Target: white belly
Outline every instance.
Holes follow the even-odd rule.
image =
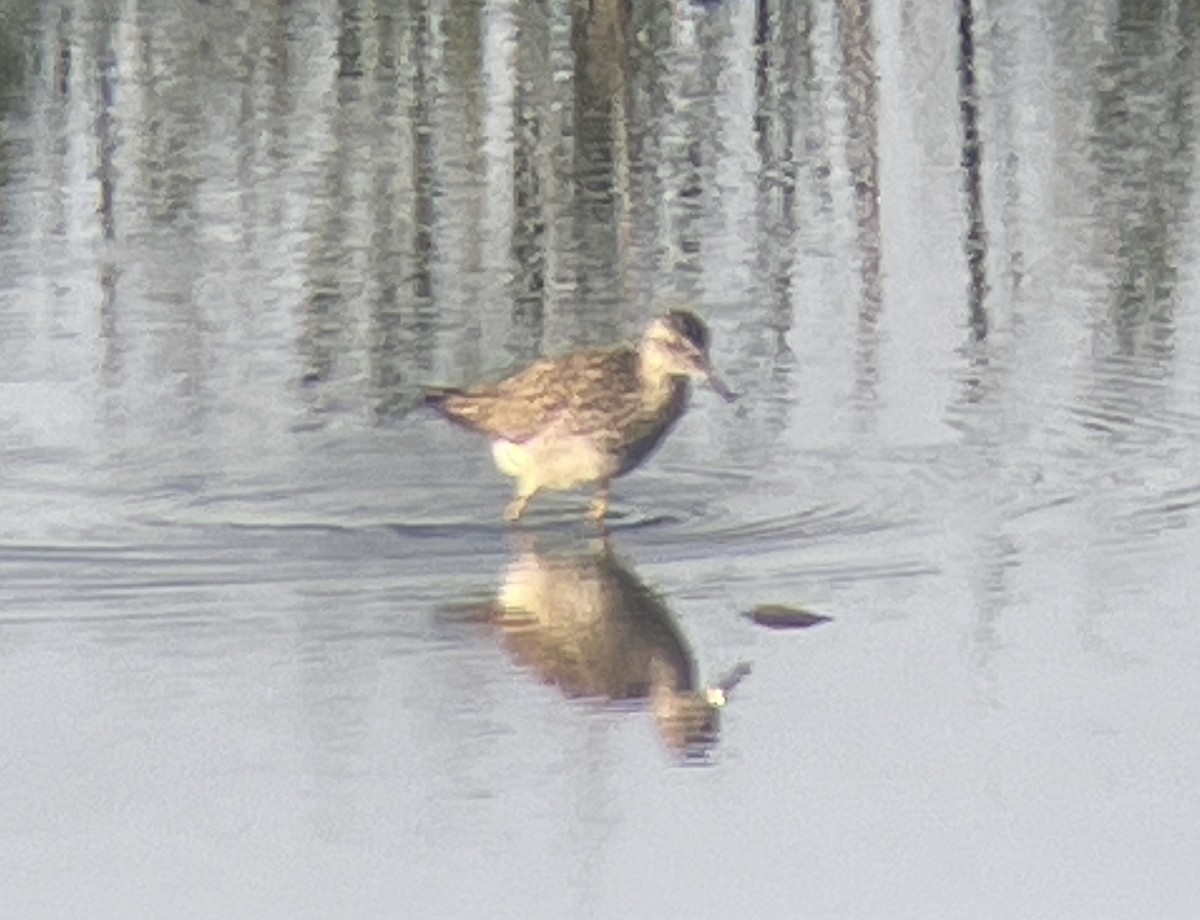
[[[499,440],[492,443],[494,461],[501,472],[522,482],[541,488],[557,490],[568,489],[591,484],[610,478],[615,475],[619,467],[619,461],[597,449],[593,441],[585,436],[539,436],[522,443]]]

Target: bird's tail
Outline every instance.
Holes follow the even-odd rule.
[[[442,412],[446,411],[446,401],[453,397],[463,395],[463,390],[451,387],[437,387],[431,386],[421,388],[421,403],[438,411]]]
[[[464,390],[451,387],[423,387],[421,393],[421,403],[432,409],[448,421],[471,430],[478,430],[478,425],[471,412],[471,401],[460,399],[468,395]]]

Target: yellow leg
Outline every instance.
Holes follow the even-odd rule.
[[[520,488],[517,495],[511,503],[505,509],[504,516],[508,521],[513,522],[519,520],[532,498],[537,493],[537,488],[535,487],[527,490]]]
[[[604,483],[599,489],[595,498],[591,505],[588,515],[588,517],[597,522],[603,521],[609,509],[610,487],[608,483]]]

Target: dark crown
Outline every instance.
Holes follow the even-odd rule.
[[[666,317],[666,321],[671,327],[695,346],[702,352],[707,352],[709,343],[709,332],[705,323],[692,312],[683,310],[671,310]]]

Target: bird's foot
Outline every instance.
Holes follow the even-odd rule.
[[[598,522],[603,522],[609,510],[609,498],[607,494],[597,495],[591,504],[587,515],[589,519]]]
[[[514,499],[506,508],[504,512],[504,518],[510,522],[515,522],[519,520],[529,502],[529,497],[521,495]]]

